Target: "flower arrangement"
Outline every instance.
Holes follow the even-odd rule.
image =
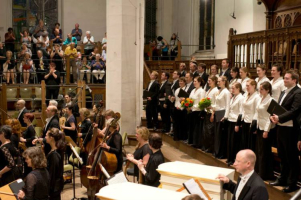
[[[184,99],[186,100],[181,101],[181,107],[186,108],[186,109],[192,107],[194,102],[194,100],[189,98]]]
[[[207,109],[205,110],[209,111],[208,107],[210,107],[212,102],[211,103],[211,99],[209,98],[205,98],[201,99],[201,101],[199,102],[199,106],[200,110],[202,110]]]

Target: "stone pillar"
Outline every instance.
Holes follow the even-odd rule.
[[[120,122],[121,128],[120,134],[121,133],[135,134],[135,129],[141,123],[142,109],[143,65],[144,31],[144,0],[133,0],[129,1],[119,0],[106,0],[107,12],[107,61],[106,84],[106,109],[111,109],[122,114]]]

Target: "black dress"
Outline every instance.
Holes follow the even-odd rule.
[[[25,179],[25,184],[23,188],[21,189],[24,191],[25,195],[26,196],[22,199],[25,200],[49,200],[49,191],[50,187],[49,182],[49,174],[46,168],[41,168],[43,169],[35,169],[29,173]]]
[[[152,153],[148,143],[145,144],[141,147],[135,150],[134,155],[133,153],[134,159],[139,160],[141,160],[139,159],[143,160],[143,157],[148,154],[151,155],[151,153]],[[134,165],[134,173],[137,178],[139,178],[139,170],[137,166],[138,165]]]
[[[14,69],[15,63],[13,59],[10,59],[10,64],[8,64],[8,70]],[[7,59],[6,60],[7,62]]]
[[[122,138],[118,131],[116,130],[107,141],[107,145],[111,147],[110,148],[107,152],[115,154],[118,162],[117,164],[117,168],[115,172],[113,173],[120,172],[118,171],[122,170],[123,159],[122,150]]]
[[[1,178],[0,179],[0,187],[1,187],[15,180],[15,176],[14,172],[15,164],[14,157],[16,157],[18,156],[18,152],[17,150],[11,142],[10,143],[4,144],[4,145],[0,147],[0,170],[1,170],[6,167],[11,168],[11,170],[3,174]]]
[[[88,118],[86,118],[82,121],[81,126],[82,140],[83,138],[84,142],[83,144],[85,148],[87,144],[90,140],[91,141],[93,131],[93,127],[91,127],[92,123]]]
[[[57,99],[58,97],[60,86],[60,73],[57,69],[54,73],[56,74],[57,78],[53,78],[55,77],[51,74],[46,80],[45,78],[46,86],[46,98],[48,102],[51,99]],[[49,74],[49,70],[48,72],[45,74]]]
[[[64,129],[64,131],[65,135],[71,137],[71,138],[74,142],[75,144],[77,141],[77,133],[76,129],[74,130],[70,130]],[[76,128],[76,121],[73,115],[71,115],[67,120],[65,123],[66,128],[67,127],[71,127],[71,123],[74,123]],[[66,152],[68,156],[68,160],[69,158],[72,153],[71,147],[67,146]]]
[[[98,128],[102,130],[104,127],[105,121],[105,117],[102,115],[99,116],[97,121],[97,115],[94,115],[94,122],[98,124]]]
[[[32,141],[35,139],[36,133],[34,128],[33,125],[30,125],[23,133],[23,138],[27,140],[26,141],[25,144],[27,148],[30,147],[32,147],[33,146]]]
[[[49,196],[50,194],[50,200],[61,200],[61,191],[62,191],[64,186],[63,171],[63,160],[61,156],[57,151],[58,150],[53,150],[55,151],[51,151],[47,156],[47,168],[49,172],[50,182],[50,191]]]
[[[19,144],[20,140],[18,136],[19,135],[12,133],[14,134],[12,134],[10,139],[12,144],[18,149]]]
[[[144,184],[147,185],[157,187],[161,184],[160,183],[159,181],[161,176],[157,169],[160,164],[164,163],[164,157],[161,151],[162,150],[158,150],[158,151],[152,154],[151,155],[147,165],[145,169],[146,171]]]
[[[60,72],[63,72],[63,66],[62,61],[62,57],[58,55],[60,54],[56,53],[55,54],[52,59],[53,59],[53,63],[54,62],[56,66],[56,70]],[[64,73],[61,74],[63,75]]]

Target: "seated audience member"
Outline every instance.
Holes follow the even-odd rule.
[[[205,200],[199,196],[200,195],[195,194],[191,194],[187,196],[182,199],[183,200]]]
[[[3,67],[3,63],[5,63],[5,55],[6,51],[2,42],[0,42],[0,71],[1,73],[1,69],[3,73],[2,65]]]
[[[132,154],[127,154],[127,160],[135,164],[134,167],[134,174],[138,179],[139,181],[139,170],[137,166],[137,165],[140,159],[141,160],[145,167],[146,166],[148,162],[151,152],[148,142],[149,134],[149,130],[145,127],[141,127],[136,129],[136,138],[138,142],[134,153]]]
[[[45,74],[48,69],[48,64],[49,66],[47,58],[44,56],[42,51],[40,50],[37,51],[37,56],[38,58],[34,60],[35,67],[37,74],[38,79],[38,83],[42,83],[40,82],[42,81]]]
[[[26,177],[24,181],[25,184],[23,188],[19,191],[18,196],[18,198],[23,199],[39,199],[44,200],[48,199],[50,187],[54,187],[50,185],[50,179],[49,174],[46,168],[47,166],[47,161],[45,157],[45,155],[41,148],[37,147],[31,147],[27,149],[24,151],[23,156],[27,165],[33,169]]]
[[[242,199],[245,200],[268,200],[269,198],[267,190],[265,184],[258,174],[254,172],[254,168],[256,161],[256,156],[253,151],[248,149],[246,150],[242,150],[237,153],[235,161],[234,166],[237,172],[241,174],[236,184],[231,180],[227,177],[225,175],[219,174],[217,178],[224,183],[223,188],[229,191],[233,194],[232,200]],[[241,191],[245,191],[245,187],[247,187],[246,193]]]
[[[168,53],[168,43],[162,36],[158,36],[157,39],[158,43],[157,41],[157,48],[158,50],[161,49],[161,52],[162,60],[169,60]]]
[[[65,50],[65,55],[68,56],[69,56],[70,60],[70,67],[72,67],[73,82],[76,84],[77,82],[77,69],[76,60],[75,60],[77,57],[78,56],[77,51],[75,47],[75,43],[72,42]]]
[[[98,47],[94,47],[93,51],[89,54],[89,60],[95,60],[96,58],[96,54],[99,54],[98,49]]]
[[[85,74],[86,74],[87,82],[88,83],[90,83],[91,75],[91,66],[88,65],[87,61],[87,57],[83,57],[82,60],[81,64],[79,70],[80,68],[80,80],[83,80]]]
[[[51,40],[53,44],[61,44],[63,41],[62,36],[59,29],[57,28],[55,28],[52,35],[50,40]]]
[[[62,30],[60,28],[60,23],[56,22],[58,23],[55,23],[55,27],[53,29],[52,33],[54,33],[54,30],[57,29],[59,30],[59,34],[62,35]]]
[[[66,39],[63,43],[63,45],[70,45],[68,44],[74,43],[75,48],[77,45],[77,41],[75,37],[71,37],[73,36],[70,34],[68,34]]]
[[[97,81],[100,82],[103,78],[103,74],[105,73],[104,70],[104,66],[105,66],[102,60],[100,60],[100,54],[96,54],[96,60],[94,60],[91,62],[92,72],[92,73]]]
[[[30,54],[30,58],[32,55],[32,51],[28,48],[26,43],[23,43],[21,47],[21,49],[19,53],[18,52],[18,57],[19,59],[23,59],[26,53]]]
[[[95,37],[91,36],[91,32],[90,31],[86,31],[86,36],[84,37],[83,44],[85,45],[84,49],[85,55],[89,55],[93,50],[95,42],[94,44],[94,38]]]
[[[160,135],[156,133],[150,135],[149,140],[149,144],[150,148],[152,151],[152,153],[146,166],[145,168],[142,160],[139,160],[138,165],[139,170],[141,171],[145,178],[144,184],[149,186],[158,187],[160,184],[159,180],[161,176],[157,169],[160,164],[164,163],[164,157],[161,151],[162,144],[162,139]]]
[[[8,32],[6,33],[5,34],[5,46],[7,51],[15,52],[14,51],[15,47],[14,43],[15,43],[16,38],[13,31],[13,28],[9,27],[11,28],[8,28]]]
[[[22,31],[20,34],[21,38],[20,41],[23,45],[25,43],[29,49],[30,47],[31,49],[31,40],[32,40],[30,36],[29,35],[28,31],[26,30],[24,30],[22,34]]]
[[[12,80],[12,84],[15,84],[15,78],[14,80],[15,74],[15,60],[14,60],[12,51],[7,51],[6,54],[5,63],[3,65],[3,72],[6,72],[6,81],[9,85],[10,82],[10,78]]]
[[[82,30],[80,28],[79,30],[79,25],[77,22],[75,25],[75,29],[73,29],[71,33],[73,38],[74,36],[78,42],[79,40],[80,42],[82,34]]]
[[[23,74],[23,83],[27,84],[29,83],[30,73],[31,71],[32,73],[33,60],[31,59],[31,55],[27,52],[26,52],[24,57],[21,63],[20,64],[20,70]]]

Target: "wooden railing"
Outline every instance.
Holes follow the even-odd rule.
[[[301,37],[301,26],[294,26],[296,27],[281,28],[248,33],[235,35],[233,33],[233,29],[230,29],[229,33],[228,50],[228,57],[233,66],[243,67],[244,66],[248,67],[251,71],[256,69],[257,64],[264,64],[270,69],[272,64],[277,63],[282,63],[286,69],[294,68],[300,70],[301,68],[301,47],[300,43]]]

